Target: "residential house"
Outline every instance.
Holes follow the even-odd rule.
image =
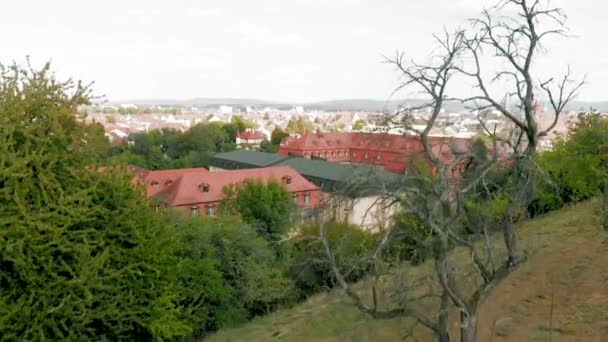
[[[238,147],[246,149],[255,148],[259,147],[262,142],[268,138],[262,132],[250,130],[243,132],[236,132],[236,143]]]
[[[158,210],[165,208],[172,208],[187,213],[191,216],[215,216],[220,203],[224,197],[224,188],[232,186],[237,186],[246,181],[260,181],[266,183],[272,180],[282,183],[291,194],[293,199],[301,210],[309,210],[318,205],[321,199],[321,193],[319,187],[311,183],[289,166],[277,166],[277,167],[211,172],[203,168],[150,171],[137,168],[130,169],[135,175],[134,182],[146,186],[147,196],[156,200]]]

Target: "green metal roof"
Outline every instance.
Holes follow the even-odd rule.
[[[269,153],[246,150],[236,150],[231,152],[219,153],[211,157],[210,165],[222,168],[222,162],[229,162],[241,164],[241,166],[256,167],[266,167],[275,165],[283,160],[284,160],[290,157]]]
[[[277,166],[290,166],[309,180],[326,192],[341,193],[348,196],[360,196],[377,194],[387,190],[393,190],[400,185],[401,176],[384,171],[381,167],[368,165],[332,163],[320,160],[283,156],[276,154],[246,150],[239,150],[230,152],[217,154],[211,158],[211,166],[228,169],[238,169]]]

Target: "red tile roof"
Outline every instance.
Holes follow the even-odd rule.
[[[187,174],[197,176],[205,175],[210,173],[206,168],[193,168],[151,171],[132,166],[130,168],[132,172],[136,173],[136,177],[133,181],[148,185],[146,193],[148,197],[152,196],[168,187],[177,181],[181,177]],[[157,184],[157,186],[153,185]]]
[[[148,196],[154,196],[171,206],[179,206],[202,203],[210,203],[222,201],[224,195],[223,191],[224,187],[240,183],[246,180],[258,180],[266,183],[272,179],[282,183],[283,176],[291,177],[291,184],[284,184],[289,192],[314,191],[319,190],[319,188],[307,180],[293,169],[287,166],[254,169],[236,170],[232,170],[213,172],[200,172],[195,169],[169,170],[165,170],[163,174],[173,179],[172,183],[155,191],[148,190]],[[208,187],[208,192],[203,192],[203,186]],[[145,178],[150,181],[158,177],[148,177]],[[149,171],[156,173],[162,172],[160,171]]]
[[[244,132],[237,132],[236,134],[236,138],[248,140],[255,140],[259,139],[263,140],[267,137],[261,132],[255,131],[246,131]]]

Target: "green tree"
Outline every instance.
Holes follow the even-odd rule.
[[[567,136],[556,140],[552,150],[542,153],[539,157],[539,163],[544,172],[550,177],[549,182],[539,184],[543,191],[537,197],[543,196],[559,197],[558,200],[564,203],[574,202],[587,199],[598,194],[603,184],[605,176],[608,172],[608,120],[597,114],[589,113],[579,115],[579,120],[568,132]]]
[[[179,247],[177,253],[178,260],[176,264],[179,298],[176,303],[183,309],[182,316],[193,328],[193,337],[200,338],[205,336],[212,332],[224,327],[243,322],[247,314],[243,305],[236,297],[237,293],[227,281],[228,276],[220,270],[221,264],[217,256],[217,250],[210,240],[210,236],[217,230],[215,223],[198,218],[185,221],[179,220],[176,226],[176,232],[179,242]]]
[[[282,235],[286,233],[291,224],[291,216],[295,209],[295,204],[290,193],[284,186],[277,182],[272,180],[265,184],[260,181],[253,181],[249,180],[238,186],[224,189],[225,199],[222,204],[222,211],[232,213],[238,213],[244,221],[248,223],[265,239],[274,245],[278,242]]]
[[[279,126],[275,127],[271,133],[271,138],[270,142],[274,145],[279,146],[284,137],[290,136],[289,135],[289,134],[281,129]]]
[[[363,120],[357,120],[353,125],[352,130],[356,131],[360,131],[365,125],[365,121]]]
[[[130,179],[119,172],[100,171],[96,166],[95,145],[89,142],[89,128],[76,121],[74,114],[79,106],[89,103],[89,88],[79,83],[57,81],[49,69],[49,64],[38,71],[13,65],[1,69],[0,80],[0,224],[0,335],[5,340],[153,340],[188,334],[190,329],[179,317],[179,310],[175,307],[174,274],[173,270],[175,247],[171,232],[160,216],[151,211],[140,189],[130,186]]]
[[[201,218],[192,220],[190,224],[198,226],[196,233],[213,248],[213,253],[217,263],[217,268],[230,288],[232,298],[226,310],[220,312],[221,322],[225,324],[233,324],[245,322],[249,318],[255,315],[268,313],[271,309],[282,303],[291,296],[291,283],[284,275],[273,250],[266,241],[262,238],[249,226],[232,217],[225,217],[217,219],[209,219]]]
[[[279,147],[279,145],[275,145],[271,143],[271,142],[267,140],[263,140],[260,144],[259,150],[263,152],[271,153],[275,153],[278,151]]]
[[[300,116],[290,119],[287,125],[286,130],[289,134],[302,134],[306,132],[310,132],[314,130],[314,123],[307,119],[301,116]]]

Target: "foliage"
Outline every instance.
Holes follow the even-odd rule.
[[[392,230],[390,243],[385,254],[386,261],[390,263],[409,262],[413,264],[418,264],[422,262],[432,255],[432,250],[435,239],[434,235],[429,232],[416,217],[406,214],[401,214],[396,216]]]
[[[263,140],[260,144],[260,146],[259,150],[262,152],[272,153],[276,153],[279,149],[279,145],[275,145],[271,143],[271,142],[267,140]]]
[[[363,120],[357,120],[353,125],[352,130],[355,131],[360,131],[365,125],[365,121]]]
[[[250,227],[233,218],[225,217],[220,219],[205,219],[201,218],[193,220],[189,224],[199,226],[196,230],[202,241],[206,241],[213,250],[213,254],[217,263],[217,268],[222,275],[227,285],[231,288],[232,296],[228,310],[222,312],[222,322],[234,324],[243,322],[252,316],[267,312],[289,298],[291,285],[288,279],[284,276],[274,253],[267,242],[263,239]]]
[[[335,280],[334,275],[326,258],[325,249],[319,238],[319,226],[315,224],[309,224],[299,228],[298,235],[289,244],[289,275],[298,291],[299,297],[304,297],[333,287]],[[327,224],[326,229],[327,238],[335,255],[337,264],[343,269],[349,269],[347,280],[352,282],[362,278],[369,270],[372,265],[364,261],[374,247],[376,239],[372,234],[366,232],[355,226],[346,223],[332,222]]]
[[[280,144],[284,137],[290,136],[278,126],[272,131],[270,141],[264,140],[260,145],[260,151],[270,153],[275,153],[279,150]]]
[[[608,232],[608,181],[605,180],[602,189],[602,194],[600,212],[599,214],[600,222],[601,227]]]
[[[160,216],[151,211],[140,189],[130,186],[129,178],[120,172],[101,172],[96,167],[97,135],[74,118],[78,106],[88,103],[89,89],[80,83],[56,81],[48,65],[38,71],[12,66],[2,69],[0,81],[0,242],[0,335],[6,340],[54,340],[129,339],[145,340],[168,338],[189,333],[189,326],[179,319],[179,310],[175,307],[174,274],[173,270],[175,244],[170,231]]]
[[[530,208],[531,214],[539,214],[554,210],[568,203],[573,203],[588,199],[598,194],[603,184],[605,176],[608,171],[608,120],[597,114],[589,113],[581,113],[577,123],[569,129],[567,136],[558,138],[555,142],[552,150],[544,152],[539,155],[537,162],[544,175],[537,184],[537,194]]]
[[[274,245],[278,242],[283,234],[285,234],[291,223],[291,218],[296,206],[289,191],[281,184],[276,181],[272,180],[265,184],[260,181],[255,181],[249,180],[240,185],[224,189],[224,199],[221,205],[221,211],[225,213],[239,214],[244,221],[250,224],[259,235]]]
[[[221,123],[199,123],[183,133],[172,129],[166,129],[134,134],[129,137],[127,146],[112,147],[107,153],[111,164],[131,164],[153,170],[162,169],[198,167],[208,167],[211,156],[216,153],[236,150],[235,135],[241,125],[248,125],[241,119],[236,119],[234,123],[227,124]]]
[[[271,133],[271,143],[278,146],[285,137],[289,136],[289,134],[281,129],[281,128],[277,126]]]
[[[297,117],[290,119],[286,127],[286,131],[290,134],[301,134],[313,131],[314,127],[314,123],[307,119],[301,116],[297,116]]]
[[[242,306],[235,298],[235,291],[228,284],[223,274],[219,268],[219,261],[216,256],[216,251],[209,240],[209,224],[202,223],[198,218],[187,221],[180,221],[175,228],[179,243],[179,247],[176,255],[178,259],[175,267],[176,271],[179,297],[177,301],[178,306],[183,309],[182,316],[193,329],[193,337],[199,338],[219,329],[242,321],[246,315]]]

